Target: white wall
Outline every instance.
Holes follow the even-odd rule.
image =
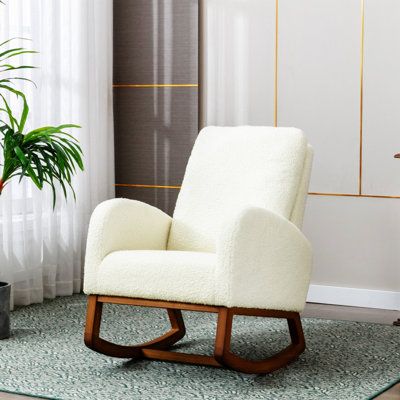
[[[393,154],[400,150],[400,0],[205,0],[204,87],[205,124],[228,125],[253,124],[273,125],[275,112],[278,126],[296,126],[304,130],[315,150],[314,164],[304,228],[315,249],[315,264],[309,300],[345,304],[400,309],[400,160],[393,159]],[[350,288],[363,290],[343,290],[339,288]]]

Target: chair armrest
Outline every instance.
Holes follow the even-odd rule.
[[[222,286],[218,292],[227,298],[219,300],[231,307],[242,307],[292,311],[302,311],[304,307],[310,280],[312,260],[312,252],[310,244],[300,230],[288,220],[270,211],[255,207],[251,207],[244,210],[226,226],[217,242],[217,254],[218,258],[217,273],[217,280]]]
[[[95,274],[96,270],[106,255],[114,251],[123,250],[165,250],[167,243],[172,218],[159,209],[139,201],[124,199],[113,199],[101,203],[96,208],[91,216],[88,233],[85,262],[85,292],[89,292],[89,288],[92,274]]]

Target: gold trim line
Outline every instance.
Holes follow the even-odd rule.
[[[360,127],[359,138],[359,173],[358,192],[360,196],[362,193],[363,163],[363,96],[364,74],[364,40],[365,8],[364,0],[360,0],[361,2],[361,35],[360,40],[361,40],[360,63],[360,119],[359,123]]]
[[[277,127],[278,121],[278,31],[279,9],[279,0],[276,0],[275,3],[275,47],[274,74],[274,126]]]
[[[113,88],[152,88],[177,87],[196,87],[196,88],[200,85],[196,84],[113,84]]]
[[[342,197],[346,197],[367,198],[373,198],[392,199],[400,199],[400,196],[380,195],[367,194],[363,194],[353,193],[355,194],[347,193],[336,193],[311,192],[307,193],[310,195],[321,196],[327,196]]]

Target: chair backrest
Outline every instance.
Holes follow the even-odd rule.
[[[295,128],[283,128],[242,126],[240,127],[207,127],[200,132],[191,154],[176,205],[168,243],[168,250],[202,251],[214,253],[216,239],[227,221],[247,206],[256,206],[265,208],[283,216],[299,226],[301,226],[311,167],[312,152],[302,131]]]

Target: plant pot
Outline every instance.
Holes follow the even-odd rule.
[[[10,303],[11,285],[4,282],[0,282],[0,340],[10,337]]]

